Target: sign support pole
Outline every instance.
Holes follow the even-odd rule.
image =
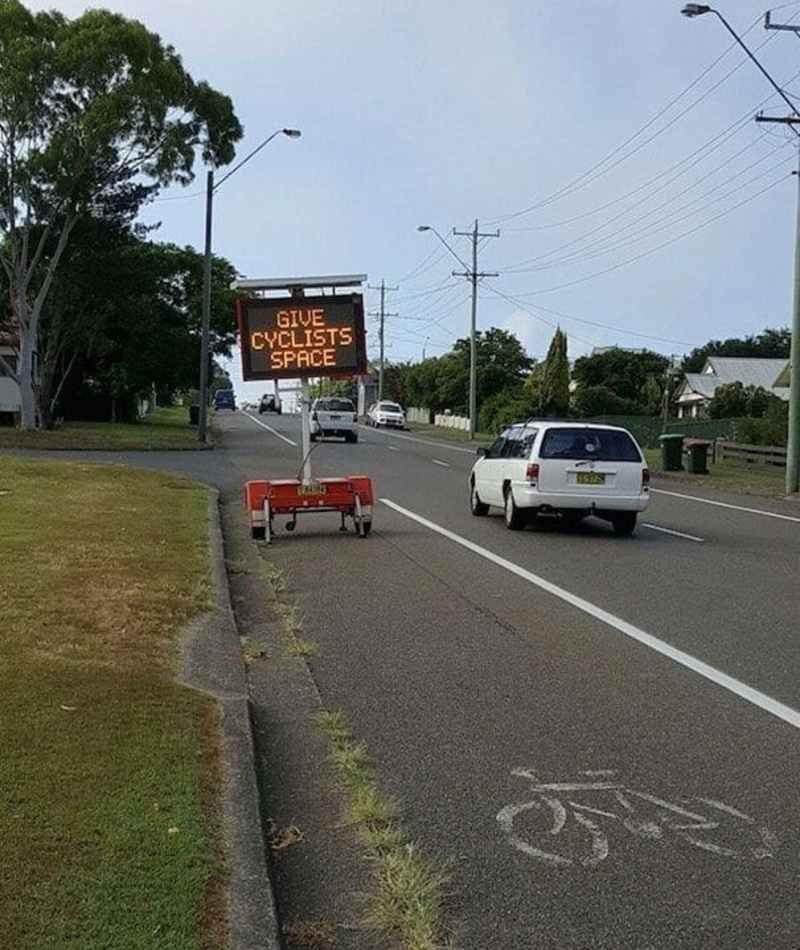
[[[310,385],[307,377],[301,380],[301,408],[302,430],[302,441],[301,446],[303,462],[302,469],[302,482],[306,485],[310,484],[312,480],[310,457],[311,448],[310,433]]]

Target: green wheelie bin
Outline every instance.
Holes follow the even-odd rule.
[[[687,460],[687,472],[694,474],[708,474],[709,472],[707,464],[708,452],[711,442],[707,440],[697,439],[687,439],[685,443],[685,448]]]
[[[658,437],[661,444],[662,456],[662,469],[665,471],[679,471],[683,469],[682,460],[684,434],[666,433]]]

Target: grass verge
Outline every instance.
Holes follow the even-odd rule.
[[[760,464],[751,464],[728,460],[714,462],[708,459],[708,474],[695,474],[685,470],[677,471],[664,471],[660,450],[646,449],[644,451],[653,476],[670,480],[678,485],[684,484],[688,487],[701,487],[760,497],[775,498],[786,498],[786,469]]]
[[[694,474],[687,471],[667,471],[663,469],[661,449],[643,449],[653,476],[670,480],[688,487],[702,487],[761,497],[786,498],[785,484],[786,480],[785,469],[761,464],[750,464],[729,460],[713,462],[709,459],[708,474]],[[408,429],[415,434],[474,447],[489,445],[495,437],[488,434],[476,434],[474,442],[469,439],[468,433],[462,430],[442,428],[418,423],[409,423]]]
[[[4,725],[0,757],[0,916],[4,945],[20,950],[58,950],[75,947],[111,950],[204,950],[221,946],[223,911],[217,826],[216,704],[178,685],[176,678],[178,632],[189,619],[211,605],[207,560],[207,494],[203,487],[172,476],[113,467],[0,458],[0,539],[4,553],[0,588],[0,721]]]
[[[11,427],[0,427],[0,448],[18,448],[56,450],[136,451],[195,450],[200,448],[197,426],[189,425],[189,407],[174,406],[154,409],[140,422],[131,424],[94,422],[66,422],[57,428],[49,431],[41,430],[23,432]],[[209,445],[211,441],[209,431],[208,436]]]

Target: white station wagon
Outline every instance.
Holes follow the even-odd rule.
[[[649,469],[639,446],[629,431],[620,427],[590,423],[535,420],[506,427],[488,448],[478,450],[479,457],[469,476],[471,512],[477,516],[487,515],[491,506],[503,509],[506,527],[520,531],[533,516],[541,514],[557,515],[567,523],[576,524],[585,517],[593,516],[610,521],[616,534],[629,536],[634,532],[638,513],[649,505]]]

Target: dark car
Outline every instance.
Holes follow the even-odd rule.
[[[214,410],[228,409],[232,411],[236,409],[234,389],[221,389],[216,392],[214,396],[213,405]]]
[[[264,394],[260,401],[258,409],[259,414],[266,412],[274,412],[278,414],[282,414],[282,408],[280,404],[276,402],[275,396],[273,395]]]

